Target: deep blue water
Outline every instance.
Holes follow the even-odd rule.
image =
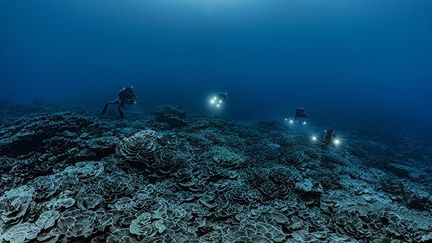
[[[217,91],[229,91],[229,101],[222,115],[244,119],[279,119],[298,106],[304,106],[319,120],[326,122],[359,118],[373,121],[380,116],[429,132],[432,116],[430,109],[432,88],[432,2],[427,0],[308,0],[200,0],[66,1],[45,0],[41,1],[0,1],[0,99],[15,103],[29,103],[35,100],[43,102],[59,102],[95,106],[115,97],[118,90],[125,85],[134,85],[139,99],[136,110],[147,110],[158,104],[178,104],[195,113],[207,114],[207,96]]]

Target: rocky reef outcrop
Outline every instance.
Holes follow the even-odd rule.
[[[68,112],[32,115],[12,119],[0,126],[0,242],[248,242],[430,242],[432,229],[432,200],[429,175],[426,169],[423,176],[415,176],[421,173],[412,166],[397,162],[397,157],[388,157],[390,164],[371,166],[371,158],[381,158],[374,151],[365,149],[364,140],[354,140],[342,148],[325,147],[311,143],[306,135],[277,123],[249,123],[213,118],[192,118],[175,129],[160,129],[159,125],[143,121],[114,121]]]

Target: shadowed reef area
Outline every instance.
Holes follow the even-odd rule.
[[[160,107],[152,114],[129,115],[126,119],[104,118],[78,111],[51,111],[60,107],[37,109],[25,108],[17,109],[14,114],[2,113],[0,124],[0,242],[256,242],[432,242],[432,171],[430,147],[419,143],[409,135],[393,134],[377,135],[372,141],[350,132],[348,140],[341,147],[325,146],[311,142],[308,134],[278,122],[244,122],[211,117],[187,117],[186,112],[175,107]],[[364,128],[363,135],[369,132]]]

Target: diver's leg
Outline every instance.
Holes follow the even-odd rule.
[[[124,113],[122,109],[122,106],[119,105],[117,108],[120,118],[123,119],[124,117]]]
[[[103,109],[101,113],[99,114],[104,115],[105,115],[106,112],[108,108],[109,104],[108,102],[105,102],[104,108]]]
[[[107,111],[109,105],[116,104],[118,104],[118,101],[114,101],[112,102],[106,102],[103,109],[101,113],[101,115],[105,115]]]

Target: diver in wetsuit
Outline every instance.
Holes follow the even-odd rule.
[[[220,107],[221,109],[223,102],[224,104],[228,97],[228,93],[226,92],[220,92],[213,96],[210,100],[210,105],[211,105],[219,109]]]
[[[226,101],[228,97],[228,92],[224,92],[222,93],[223,92],[219,93],[215,96],[219,99],[217,100]]]
[[[300,107],[296,109],[295,114],[295,119],[296,121],[305,120],[309,117],[308,116],[304,108],[302,107]]]
[[[331,144],[331,142],[332,144],[334,140],[336,136],[336,135],[335,131],[331,129],[327,130],[325,130],[325,132],[323,142],[327,145]]]
[[[106,102],[104,107],[101,113],[101,116],[105,114],[107,110],[109,105],[117,105],[117,108],[120,118],[124,118],[124,116],[123,109],[126,104],[128,105],[132,105],[136,103],[137,98],[133,91],[133,87],[132,86],[130,87],[126,87],[122,88],[119,92],[118,97],[115,101],[110,102]]]

